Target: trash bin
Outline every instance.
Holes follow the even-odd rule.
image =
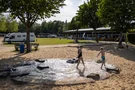
[[[24,53],[24,48],[25,46],[22,42],[20,45],[20,53]]]

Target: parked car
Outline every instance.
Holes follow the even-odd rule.
[[[57,38],[57,35],[53,34],[48,35],[49,38]]]
[[[71,36],[68,36],[67,39],[73,39],[73,38],[72,34]]]

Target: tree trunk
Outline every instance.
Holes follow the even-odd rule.
[[[76,33],[75,43],[78,43],[78,30],[77,28]]]
[[[30,42],[30,27],[28,25],[27,28],[26,33],[27,31],[26,35],[27,33],[26,41],[27,51],[25,52],[29,53],[31,51]]]
[[[125,33],[124,37],[126,45],[127,50],[128,48],[128,36],[127,38],[128,33]]]
[[[123,48],[122,42],[123,38],[123,33],[121,31],[119,41],[118,48]]]
[[[95,39],[97,43],[99,43],[98,38],[96,32],[96,28],[94,28]]]

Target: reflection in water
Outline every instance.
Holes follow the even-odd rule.
[[[84,74],[85,70],[85,66],[82,70],[78,68],[77,70],[79,71],[79,75],[83,77],[86,76]]]

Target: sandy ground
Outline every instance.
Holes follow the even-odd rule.
[[[114,75],[108,79],[100,81],[96,81],[95,83],[90,83],[78,85],[60,86],[39,85],[25,85],[27,84],[22,85],[22,84],[20,85],[12,83],[9,78],[1,78],[0,81],[0,90],[135,90],[135,48],[133,47],[129,47],[129,49],[118,49],[116,48],[116,44],[111,44],[113,45],[105,45],[103,46],[107,52],[106,53],[106,62],[112,64],[113,64],[121,68],[122,70],[120,74]],[[0,43],[0,65],[7,64],[14,64],[21,61],[28,60],[33,60],[37,58],[73,58],[77,56],[77,48],[73,46],[72,47],[62,46],[57,45],[52,47],[40,46],[38,51],[32,51],[31,53],[25,54],[18,54],[18,52],[14,52],[14,47],[9,46],[5,46]],[[96,58],[95,58],[100,49],[98,48],[101,46],[88,46],[83,48],[83,55],[84,61],[89,60],[87,61],[96,60]],[[2,40],[0,37],[0,41]]]

